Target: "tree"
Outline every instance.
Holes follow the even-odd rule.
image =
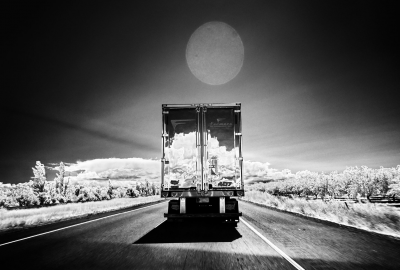
[[[400,165],[396,166],[398,167],[392,169],[392,173],[393,177],[391,181],[390,182],[389,188],[388,195],[395,196],[400,196]]]
[[[32,188],[34,189],[35,193],[39,193],[44,191],[44,189],[46,182],[46,174],[44,165],[39,161],[36,161],[36,165],[35,168],[32,168],[34,175],[33,179],[34,179]]]
[[[39,201],[38,197],[31,188],[31,186],[27,183],[21,183],[16,186],[14,196],[20,207],[21,206],[28,206],[39,205]]]
[[[377,179],[376,178],[377,184],[376,182],[377,193],[385,195],[389,190],[389,186],[393,179],[395,179],[397,174],[396,173],[396,168],[384,168],[381,166],[377,171],[375,174]]]
[[[56,187],[57,194],[58,193],[62,195],[65,195],[66,188],[64,180],[65,172],[65,167],[63,162],[60,162],[58,169],[59,173],[56,174],[56,178],[54,179]]]

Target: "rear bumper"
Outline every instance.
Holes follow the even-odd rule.
[[[170,190],[162,190],[161,195],[162,198],[178,198],[182,197],[189,198],[194,197],[192,198],[203,197],[240,197],[244,196],[244,190],[231,189],[217,190],[218,189],[209,190],[207,194],[200,194],[195,190],[186,190],[180,189],[172,190],[174,189]]]
[[[243,215],[242,214],[241,212],[239,213],[205,213],[187,214],[188,213],[182,214],[170,214],[164,213],[164,217],[169,218],[225,218],[227,219],[238,218]]]

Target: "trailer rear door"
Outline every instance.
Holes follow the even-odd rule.
[[[164,138],[163,146],[166,160],[164,167],[164,184],[165,188],[173,189],[186,188],[196,188],[197,181],[201,186],[201,169],[199,166],[198,158],[201,156],[200,151],[199,114],[196,110],[196,108],[181,108],[179,109],[170,109],[163,114],[164,121]]]
[[[207,180],[213,189],[236,189],[236,181],[239,176],[237,163],[237,154],[235,142],[235,123],[234,108],[208,108],[205,114],[205,123],[207,135],[206,148],[206,153],[208,172]]]
[[[209,188],[216,190],[229,190],[244,189],[241,177],[241,170],[242,166],[241,149],[240,105],[234,106],[228,106],[182,105],[180,106],[163,107],[162,176],[163,190],[196,190],[203,194],[208,192]]]

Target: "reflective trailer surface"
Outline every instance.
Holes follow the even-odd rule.
[[[236,180],[239,176],[239,170],[237,170],[236,158],[235,135],[235,122],[233,109],[211,109],[213,108],[207,110],[206,116],[207,142],[207,156],[208,178],[211,185],[216,188],[231,188],[235,186]]]
[[[165,151],[168,163],[164,166],[165,184],[169,184],[169,188],[185,188],[196,187],[196,182],[198,178],[201,182],[201,175],[199,175],[198,170],[197,159],[199,155],[197,146],[196,145],[198,133],[198,114],[194,108],[188,109],[170,110],[168,117],[167,125],[168,139],[166,140]]]
[[[182,189],[195,189],[199,192],[208,193],[209,188],[226,190],[241,189],[241,165],[239,160],[241,143],[240,110],[234,111],[240,106],[222,107],[217,108],[202,106],[164,109],[163,118],[163,151],[164,155],[163,174],[163,182],[164,186],[167,190]]]

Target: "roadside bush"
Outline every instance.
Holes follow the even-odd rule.
[[[309,216],[327,220],[334,222],[358,227],[358,228],[381,232],[388,234],[400,236],[400,212],[393,207],[377,206],[373,204],[362,204],[356,203],[352,204],[347,207],[343,202],[337,201],[307,200],[303,198],[295,198],[291,199],[286,197],[274,196],[266,192],[262,192],[255,190],[249,190],[241,200],[259,203],[272,207]]]
[[[140,195],[139,191],[131,187],[127,189],[126,194],[129,197],[135,198],[140,196]]]
[[[10,207],[17,206],[19,205],[16,199],[15,198],[13,191],[14,188],[9,185],[6,186],[4,185],[0,182],[0,208],[3,207]]]
[[[109,194],[108,193],[108,188],[97,186],[96,189],[96,193],[100,201],[101,200],[109,200],[110,198]]]
[[[108,200],[118,198],[136,198],[142,196],[151,196],[160,194],[160,187],[157,185],[146,180],[145,182],[135,182],[131,184],[127,181],[123,182],[123,186],[117,182],[113,184],[110,180],[106,183],[99,181],[91,181],[87,180],[80,182],[76,181],[70,184],[69,178],[65,180],[65,167],[62,161],[56,169],[59,171],[53,181],[47,181],[45,167],[40,161],[36,161],[36,166],[32,169],[34,176],[29,182],[16,185],[6,184],[0,183],[0,208],[5,207],[21,206],[48,205],[64,203],[81,202]]]
[[[297,172],[294,178],[287,179],[274,182],[260,183],[246,186],[246,190],[254,190],[280,196],[290,196],[322,198],[328,197],[332,198],[341,197],[355,198],[360,196],[369,198],[370,196],[383,195],[400,195],[400,165],[395,168],[385,168],[373,169],[366,166],[357,167],[347,167],[343,172],[339,173],[335,171],[328,174],[311,172],[306,170]]]
[[[29,206],[37,205],[41,204],[37,196],[31,188],[29,184],[25,183],[23,184],[18,184],[15,189],[14,194],[15,198],[19,205],[20,206]]]
[[[79,190],[79,193],[77,197],[77,202],[81,202],[94,201],[98,200],[97,197],[93,191],[93,190],[88,187],[83,187],[83,188]]]
[[[396,168],[391,171],[392,175],[392,179],[389,182],[389,184],[388,189],[389,187],[388,195],[393,196],[400,196],[400,166],[399,164]]]

